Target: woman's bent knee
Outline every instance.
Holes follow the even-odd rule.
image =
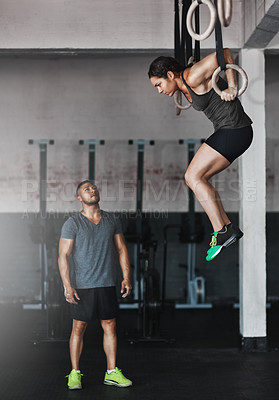
[[[185,182],[188,187],[190,187],[191,176],[189,172],[188,171],[187,169],[184,175]]]
[[[201,179],[200,177],[196,176],[196,174],[193,174],[190,170],[186,170],[184,177],[186,185],[193,190],[194,188],[198,183]]]

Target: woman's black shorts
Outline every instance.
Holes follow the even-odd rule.
[[[217,151],[227,159],[231,163],[238,157],[244,153],[248,149],[252,142],[253,138],[253,131],[251,125],[242,128],[230,129],[220,129],[213,133],[205,142],[211,147]]]
[[[103,287],[87,289],[76,289],[80,299],[81,300],[77,300],[78,304],[70,304],[70,311],[72,319],[88,322],[91,320],[96,318],[102,320],[112,319],[116,317],[118,309],[118,304],[117,299],[116,290],[115,286],[112,287]]]

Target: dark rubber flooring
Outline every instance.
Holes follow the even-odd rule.
[[[132,345],[127,341],[127,337],[137,337],[134,331],[137,321],[136,311],[120,311],[118,326],[119,347],[118,356],[118,365],[133,382],[133,388],[120,388],[105,386],[102,382],[106,365],[103,351],[101,330],[97,321],[92,323],[86,332],[84,350],[81,361],[83,376],[83,390],[68,391],[64,377],[70,370],[67,341],[44,341],[44,328],[45,316],[39,311],[23,311],[17,306],[0,306],[1,322],[1,376],[0,400],[46,399],[51,400],[77,399],[120,400],[184,400],[188,399],[217,400],[277,400],[279,389],[279,342],[277,320],[278,310],[269,311],[269,351],[245,353],[238,348],[238,311],[230,308],[219,308],[211,310],[179,310],[168,312],[162,319],[162,328],[166,336],[176,338],[175,344],[153,343],[137,343]],[[65,327],[65,335],[68,335],[69,324]]]

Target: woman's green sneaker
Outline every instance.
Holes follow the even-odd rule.
[[[114,372],[113,370],[109,375],[107,372],[105,373],[104,384],[109,385],[113,385],[119,387],[127,387],[132,386],[132,381],[128,379],[125,377],[120,369],[116,367]]]
[[[212,238],[210,244],[210,248],[207,252],[206,260],[209,261],[213,260],[221,251],[222,249],[227,247],[229,246],[238,240],[243,236],[243,232],[238,228],[234,226],[231,224],[232,225],[225,226],[225,228],[224,232],[215,232],[212,234]]]
[[[69,389],[82,389],[81,381],[81,377],[84,375],[79,372],[77,372],[74,368],[70,373],[70,374],[66,376],[68,379],[68,385]]]

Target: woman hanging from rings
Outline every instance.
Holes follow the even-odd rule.
[[[245,152],[251,144],[253,136],[252,121],[244,111],[240,102],[237,97],[237,83],[234,70],[226,69],[227,84],[221,77],[218,81],[218,85],[221,90],[221,98],[212,88],[212,75],[218,67],[216,53],[212,53],[198,62],[184,67],[175,58],[162,56],[157,58],[151,63],[148,73],[149,78],[153,86],[157,88],[159,92],[172,97],[178,89],[183,93],[194,109],[204,112],[214,126],[214,133],[201,145],[187,169],[185,176],[186,184],[191,188],[210,220],[213,227],[213,231],[210,247],[205,260],[210,261],[218,255],[222,249],[227,247],[241,238],[243,234],[240,229],[232,224],[225,211],[218,193],[208,180],[229,166],[234,160]],[[234,62],[230,49],[225,48],[224,55],[226,64],[233,64]]]

